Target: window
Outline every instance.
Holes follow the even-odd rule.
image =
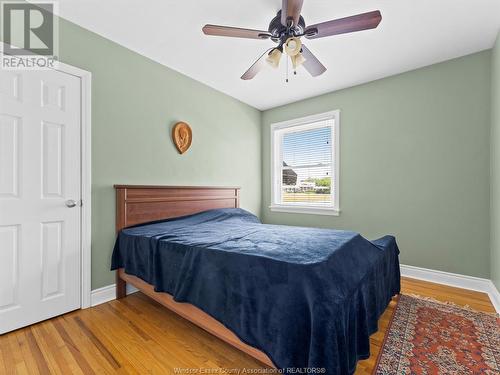
[[[339,127],[340,111],[330,112],[275,124],[271,125],[271,140],[272,200],[270,208],[273,211],[333,215],[339,215]]]

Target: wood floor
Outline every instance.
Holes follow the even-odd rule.
[[[139,292],[119,301],[114,301],[89,309],[78,311],[0,336],[0,374],[176,374],[175,368],[213,369],[264,368],[261,364],[169,311]],[[468,305],[478,311],[495,312],[486,294],[409,279],[403,279],[403,293],[433,297],[439,300],[454,302],[461,305]],[[367,360],[359,362],[356,374],[370,374],[375,363],[395,302],[391,303],[379,322],[379,331],[371,337],[371,357]],[[211,374],[226,374],[231,372],[214,370]]]

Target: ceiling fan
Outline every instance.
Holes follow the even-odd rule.
[[[268,50],[242,75],[240,79],[247,80],[254,78],[266,63],[276,68],[279,66],[283,51],[290,57],[295,73],[297,67],[301,65],[314,77],[319,76],[327,70],[323,65],[301,41],[301,37],[313,39],[376,28],[383,19],[379,10],[307,26],[301,14],[302,5],[304,0],[282,0],[282,9],[278,11],[277,16],[270,21],[268,31],[223,26],[207,24],[201,30],[207,35],[255,39],[270,39],[279,45]]]

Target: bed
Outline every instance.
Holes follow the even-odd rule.
[[[239,208],[240,188],[139,186],[116,185],[116,227],[118,235],[113,253],[112,268],[117,273],[117,298],[124,298],[127,282],[168,308],[267,365],[295,373],[303,370],[336,374],[350,374],[355,371],[357,360],[369,357],[369,336],[377,330],[377,322],[393,296],[400,292],[399,251],[393,236],[386,236],[374,241],[368,241],[355,232],[262,224],[253,214]]]

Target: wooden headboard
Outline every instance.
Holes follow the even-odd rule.
[[[116,195],[116,228],[117,232],[128,226],[161,219],[187,215],[211,209],[224,208],[239,208],[240,189],[236,187],[192,187],[115,185]],[[231,331],[212,317],[196,307],[188,303],[176,303],[172,296],[166,293],[156,292],[154,287],[138,277],[126,273],[124,267],[116,270],[116,293],[117,299],[124,298],[126,294],[126,284],[128,283],[134,286],[142,292],[174,312],[242,351],[271,367],[275,366],[267,355],[259,350],[244,343]]]
[[[235,208],[239,207],[239,187],[191,187],[169,186],[125,185],[115,185],[116,195],[116,232],[126,227],[151,221],[182,216],[192,214],[210,209],[225,208]]]

